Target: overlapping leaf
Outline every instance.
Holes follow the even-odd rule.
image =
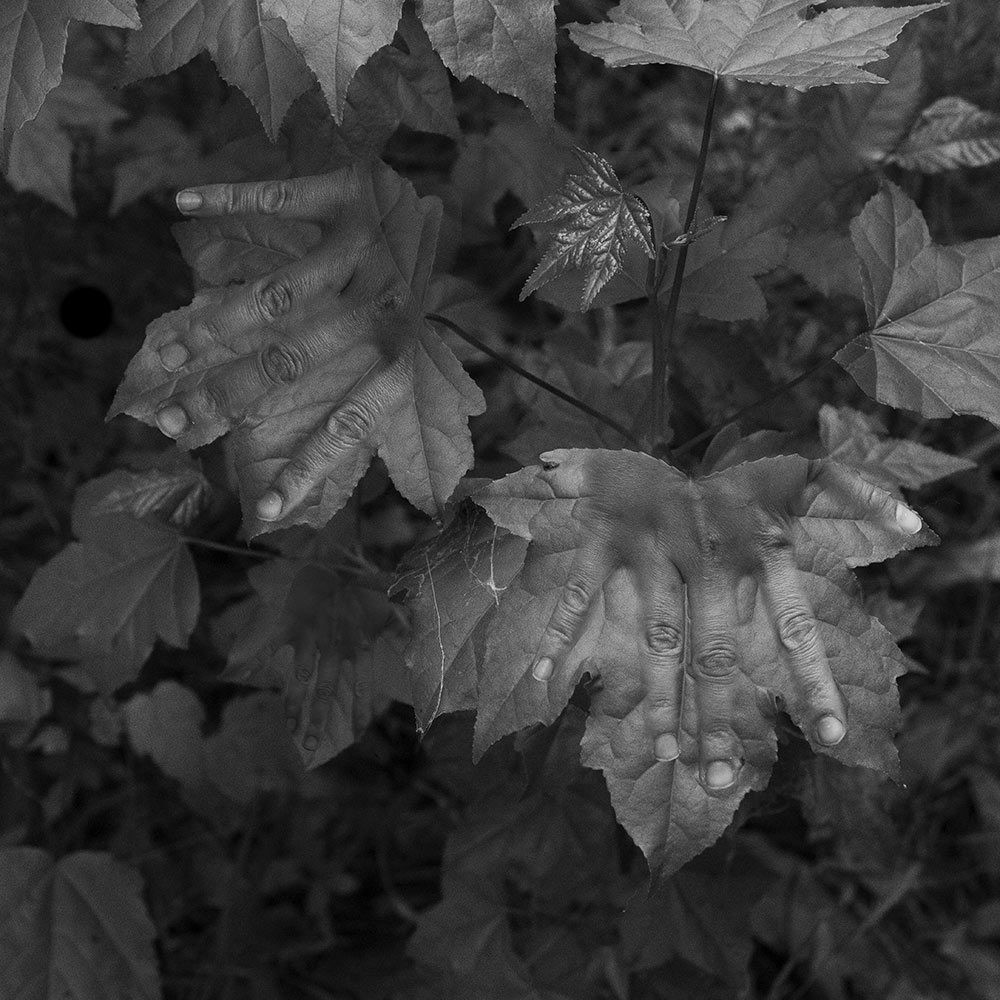
[[[135,80],[172,71],[205,50],[211,55],[222,77],[229,83],[240,88],[253,103],[269,136],[274,139],[290,105],[312,82],[312,77],[292,42],[284,22],[276,16],[263,14],[258,0],[149,0],[143,5],[143,30],[130,37],[128,52],[128,79]]]
[[[310,0],[256,0],[264,17],[283,19],[291,37],[318,79],[337,123],[343,120],[348,88],[356,72],[379,48],[392,42],[402,10],[403,0],[384,0],[376,4],[368,0],[326,0],[322,4]]]
[[[1000,116],[983,110],[960,97],[941,98],[925,109],[904,140],[887,158],[891,162],[907,169],[928,173],[938,173],[960,167],[973,167],[984,166],[1000,160]]]
[[[841,349],[835,358],[870,396],[889,405],[917,411],[928,417],[943,417],[958,413],[978,415],[1000,425],[1000,238],[986,239],[955,246],[933,245],[925,222],[916,204],[897,187],[887,183],[851,224],[852,238],[861,260],[864,290],[870,330]]]
[[[647,208],[636,196],[625,191],[610,164],[596,153],[579,149],[577,154],[584,171],[566,176],[560,192],[533,206],[516,221],[515,225],[534,224],[550,228],[549,241],[542,259],[533,271],[521,292],[522,299],[536,289],[570,271],[582,271],[584,279],[580,308],[588,310],[597,295],[612,277],[621,270],[630,244],[637,244],[649,260],[654,257],[652,226]]]
[[[254,399],[234,402],[196,420],[177,440],[184,447],[200,446],[226,432],[235,457],[248,530],[253,533],[303,522],[321,526],[343,505],[376,452],[385,460],[396,487],[415,505],[429,512],[438,512],[473,459],[467,417],[484,407],[481,393],[420,313],[433,258],[441,207],[434,198],[419,199],[408,184],[386,167],[359,168],[361,183],[352,188],[352,227],[372,227],[370,238],[384,242],[385,255],[379,257],[379,281],[391,283],[405,304],[387,320],[379,308],[359,309],[347,333],[326,333],[315,363],[302,377],[269,382]],[[313,317],[306,303],[280,327],[263,325],[231,341],[212,335],[211,311],[244,281],[261,278],[287,262],[307,255],[323,238],[346,239],[344,253],[372,266],[367,243],[345,228],[332,231],[326,220],[303,222],[246,216],[194,222],[182,242],[197,270],[215,284],[233,283],[232,287],[212,287],[199,292],[190,306],[160,318],[150,326],[143,348],[131,363],[112,407],[112,414],[126,412],[152,424],[160,403],[180,392],[194,392],[208,379],[226,378],[264,348],[281,353],[284,344],[309,335],[301,316]],[[380,399],[365,406],[378,410],[370,430],[346,449],[311,488],[309,495],[278,522],[260,522],[252,513],[255,503],[298,449],[314,435],[321,433],[332,414],[366,376],[390,363],[395,376],[382,386]],[[191,358],[178,373],[167,371],[160,362],[159,349],[182,338]],[[351,183],[345,173],[331,175],[331,183]],[[391,362],[385,358],[386,337],[391,338]],[[315,349],[303,346],[302,352],[311,356]]]
[[[134,0],[63,0],[57,4],[49,0],[5,0],[0,11],[0,165],[5,167],[13,133],[38,113],[46,94],[60,82],[67,39],[68,23],[72,20],[137,29],[141,25]]]
[[[538,644],[570,571],[582,529],[574,514],[575,500],[558,498],[534,466],[484,488],[473,496],[491,519],[467,508],[433,545],[412,554],[400,584],[408,591],[414,614],[414,635],[409,652],[419,725],[426,727],[438,713],[476,707],[475,750],[479,754],[506,733],[556,718],[583,674],[599,675],[581,751],[584,764],[604,770],[617,816],[646,855],[654,872],[668,874],[720,836],[745,792],[765,785],[776,753],[773,724],[759,697],[763,690],[782,697],[796,720],[805,708],[788,677],[785,657],[765,608],[759,604],[751,623],[740,628],[741,667],[731,724],[743,747],[744,763],[735,787],[724,795],[708,795],[698,780],[697,715],[690,684],[683,689],[679,760],[656,761],[643,713],[644,689],[638,666],[641,593],[627,565],[610,577],[588,613],[585,626],[556,675],[542,685],[530,675]],[[858,585],[847,566],[881,559],[916,540],[902,540],[865,521],[871,514],[864,504],[821,492],[799,510],[794,534],[795,560],[815,612],[832,671],[848,703],[849,735],[835,748],[820,748],[846,763],[864,764],[893,774],[897,766],[892,736],[899,721],[894,682],[905,663],[888,632],[862,609]],[[808,463],[798,455],[743,464],[718,474],[734,489],[753,499],[763,478],[798,483]],[[646,529],[626,524],[633,501],[619,495],[626,536]],[[636,454],[639,464],[656,461]]]
[[[518,96],[539,121],[549,123],[553,117],[556,40],[554,6],[551,0],[476,0],[470,3],[465,0],[423,0],[419,5],[420,14],[434,45],[446,64],[461,81],[472,75],[497,91]]]
[[[885,57],[886,50],[909,20],[944,4],[934,3],[902,8],[857,7],[829,9],[810,17],[801,0],[625,0],[612,11],[608,23],[570,25],[570,36],[577,45],[613,66],[666,63],[692,67],[722,77],[787,86],[802,90],[822,84],[876,82],[881,78],[859,67]]]

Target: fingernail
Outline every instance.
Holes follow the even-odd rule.
[[[923,523],[921,519],[917,513],[903,505],[898,505],[896,511],[896,520],[901,529],[909,534],[915,534],[921,530]]]
[[[313,735],[307,735],[303,742],[303,746],[310,751],[314,751],[318,748],[319,742],[318,738]]]
[[[182,190],[176,196],[175,202],[178,209],[182,212],[189,212],[197,210],[203,206],[203,199],[202,195],[195,191],[189,190]]]
[[[159,429],[166,435],[172,438],[180,436],[188,427],[189,423],[187,413],[177,404],[166,404],[157,411],[155,418]]]
[[[735,779],[735,772],[732,766],[726,761],[713,761],[706,767],[706,781],[709,787],[718,790],[723,789],[731,785]]]
[[[175,342],[166,345],[160,349],[159,354],[160,362],[165,369],[172,372],[177,370],[183,366],[187,361],[189,357],[189,353],[185,346]]]
[[[286,728],[289,733],[294,733],[297,727],[297,717],[293,715],[286,716]]]
[[[818,738],[820,742],[827,746],[832,746],[838,744],[843,738],[846,731],[842,722],[834,716],[825,716],[819,720],[816,729]]]
[[[669,762],[677,759],[679,755],[679,748],[677,740],[672,734],[662,734],[656,738],[654,745],[654,755],[657,760],[663,762]]]
[[[281,516],[283,504],[283,500],[280,494],[273,490],[271,490],[262,495],[259,499],[256,505],[256,514],[259,519],[265,521],[272,521],[276,520]]]
[[[554,670],[554,662],[551,658],[543,656],[536,661],[533,667],[532,673],[534,678],[539,681],[544,682],[550,678]]]
[[[547,452],[539,455],[539,460],[545,470],[552,470],[558,467],[560,463],[560,456],[558,452]]]

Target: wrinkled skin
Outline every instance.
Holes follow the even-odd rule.
[[[178,193],[177,207],[191,218],[238,215],[274,217],[277,222],[319,223],[322,236],[308,253],[257,280],[231,287],[199,317],[216,339],[241,351],[261,330],[294,331],[296,337],[246,352],[236,368],[230,366],[206,377],[197,388],[179,392],[159,405],[155,419],[162,433],[181,441],[192,429],[215,422],[220,415],[252,413],[264,397],[299,383],[327,363],[331,350],[344,350],[343,344],[362,340],[357,331],[364,328],[372,357],[364,359],[365,374],[353,384],[319,428],[296,448],[270,487],[255,500],[255,516],[263,522],[275,522],[297,506],[330,471],[346,464],[408,382],[411,347],[420,316],[408,284],[382,234],[376,200],[370,195],[371,177],[361,168],[347,167],[330,174],[279,181],[209,185]],[[180,330],[176,338],[158,349],[164,370],[181,373],[191,354]]]
[[[915,512],[833,463],[801,463],[804,478],[779,480],[767,462],[743,466],[742,482],[726,474],[693,479],[661,462],[628,452],[567,450],[545,453],[540,474],[558,498],[574,499],[573,516],[581,539],[570,572],[538,647],[532,675],[544,684],[577,641],[591,606],[606,581],[622,567],[631,572],[640,598],[639,664],[645,690],[644,719],[657,759],[667,761],[678,757],[683,672],[693,681],[697,708],[700,782],[710,792],[722,792],[736,783],[742,759],[742,747],[731,726],[741,663],[738,628],[751,620],[760,595],[804,702],[814,739],[829,747],[842,741],[849,723],[845,700],[833,676],[794,556],[795,522],[821,493],[846,507],[863,508],[874,528],[898,537],[916,535],[923,525]]]

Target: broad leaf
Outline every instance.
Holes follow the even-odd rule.
[[[514,225],[534,224],[546,227],[549,233],[548,245],[542,258],[523,287],[520,296],[521,300],[536,289],[570,271],[583,270],[584,280],[580,308],[589,309],[598,293],[621,268],[630,245],[637,244],[649,260],[655,256],[651,221],[646,206],[634,195],[624,191],[610,164],[597,154],[579,149],[577,155],[585,171],[567,175],[560,192],[531,207],[516,221]]]
[[[985,166],[1000,160],[1000,115],[982,110],[959,96],[941,98],[925,109],[902,143],[887,157],[888,161],[907,169],[927,173],[938,173],[956,168]]]
[[[925,222],[915,203],[896,186],[887,183],[851,224],[852,238],[862,262],[862,274],[870,331],[850,342],[835,358],[852,375],[864,391],[882,403],[917,411],[928,417],[945,417],[956,413],[975,414],[1000,425],[1000,239],[987,239],[948,247],[933,245]]]
[[[0,995],[21,1000],[53,1000],[70,996],[76,1000],[104,1000],[116,996],[144,1000],[159,1000],[161,993],[154,943],[155,929],[144,902],[142,878],[137,870],[105,853],[79,851],[56,859],[36,847],[19,847],[0,850]]]
[[[379,48],[392,42],[400,17],[404,0],[381,0],[377,4],[367,0],[324,0],[323,4],[309,0],[257,0],[264,16],[280,18],[284,21],[293,40],[318,79],[337,124],[343,121],[348,88],[357,71]]]
[[[4,0],[0,14],[0,165],[6,167],[13,132],[37,114],[47,93],[60,82],[66,45],[68,23],[72,20],[136,29],[141,25],[134,0],[61,0],[57,3],[47,0]]]
[[[93,513],[101,501],[93,489],[79,497],[74,506],[73,529],[79,540],[70,544],[36,572],[13,613],[13,625],[41,652],[69,658],[110,657],[119,664],[119,684],[136,675],[158,638],[173,646],[185,647],[200,611],[199,583],[193,562],[181,535],[167,526],[121,513]],[[108,492],[114,485],[104,477],[102,491]]]
[[[555,80],[556,31],[553,0],[476,0],[470,3],[465,0],[420,0],[419,11],[435,49],[460,81],[473,76],[497,91],[520,98],[539,122],[552,122]]]
[[[654,872],[667,875],[720,836],[745,792],[765,785],[776,753],[773,725],[762,691],[781,697],[795,721],[804,721],[806,707],[760,592],[753,615],[739,629],[740,666],[728,724],[740,739],[744,759],[736,784],[723,794],[707,794],[698,777],[698,715],[693,681],[681,686],[679,760],[656,761],[644,714],[645,684],[639,670],[644,576],[628,563],[627,548],[650,529],[642,512],[658,497],[666,546],[689,544],[678,536],[679,514],[665,498],[671,488],[666,466],[638,453],[562,452],[568,458],[606,455],[614,465],[636,463],[632,474],[646,484],[637,495],[621,485],[599,503],[613,507],[621,541],[609,540],[621,568],[607,578],[567,656],[546,685],[534,680],[531,670],[538,645],[573,566],[578,547],[596,536],[579,501],[556,496],[538,467],[524,469],[473,495],[498,526],[467,512],[432,546],[412,554],[401,583],[410,593],[415,635],[409,652],[419,724],[426,726],[438,713],[476,706],[476,754],[507,733],[556,718],[583,674],[599,675],[582,746],[583,763],[604,770],[618,818],[646,855]],[[832,672],[848,704],[848,735],[839,745],[817,748],[843,761],[894,772],[897,766],[892,737],[899,719],[894,687],[905,662],[888,633],[861,607],[859,587],[847,567],[884,558],[923,539],[878,527],[871,505],[886,495],[832,468],[832,480],[816,479],[807,460],[789,455],[741,465],[699,481],[706,497],[729,495],[744,510],[772,491],[795,497],[790,517],[795,564],[813,607]]]
[[[199,291],[191,305],[151,323],[142,350],[132,361],[112,407],[152,424],[167,399],[187,406],[188,423],[177,439],[183,448],[198,447],[229,431],[249,533],[304,522],[320,527],[343,505],[376,452],[386,463],[396,486],[409,501],[429,513],[439,512],[473,457],[466,417],[483,409],[482,394],[421,314],[436,243],[440,208],[435,198],[418,198],[409,184],[385,166],[344,170],[319,179],[342,205],[309,221],[249,214],[193,221],[180,241],[203,278],[220,285]],[[351,423],[345,440],[326,461],[302,460],[310,475],[302,494],[277,520],[258,520],[253,505],[296,458],[324,444],[337,428],[338,407],[351,406],[368,419],[362,430]],[[263,317],[233,332],[221,331],[212,319],[244,299],[249,288],[262,289],[281,316]],[[160,350],[183,348],[185,362],[174,372],[163,366]],[[280,295],[286,281],[307,281],[311,293]],[[334,268],[343,274],[351,298],[328,276]],[[264,370],[264,379],[246,375]]]
[[[837,408],[823,404],[819,415],[821,440],[830,457],[857,470],[865,479],[888,490],[897,491],[902,487],[914,489],[957,472],[975,468],[975,462],[932,449],[915,441],[888,437],[877,419],[847,407]]]
[[[274,15],[261,13],[259,0],[147,0],[142,9],[143,29],[129,39],[128,80],[132,81],[172,71],[203,51],[209,52],[224,80],[242,90],[254,105],[269,136],[274,139],[290,105],[312,82],[312,77],[294,46],[283,21]]]
[[[577,45],[614,67],[652,63],[668,63],[692,67],[718,76],[792,87],[799,90],[834,83],[878,82],[880,78],[859,67],[880,59],[910,19],[944,5],[937,3],[901,8],[858,7],[833,9],[805,17],[803,0],[625,0],[611,12],[609,23],[569,25],[570,36]]]

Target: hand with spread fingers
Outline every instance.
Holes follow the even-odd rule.
[[[195,221],[189,260],[213,286],[199,291],[191,305],[162,317],[150,326],[143,349],[132,362],[110,412],[126,412],[156,426],[184,447],[201,446],[229,431],[236,456],[247,527],[251,534],[302,521],[319,527],[344,503],[376,452],[383,457],[398,488],[416,507],[437,514],[473,458],[466,418],[484,409],[481,393],[422,317],[422,299],[432,265],[441,209],[435,198],[418,198],[408,184],[384,165],[357,165],[320,176],[254,183],[209,185],[179,193],[177,206]]]
[[[643,718],[656,760],[673,761],[682,753],[682,712],[689,721],[682,685],[693,686],[699,781],[711,793],[723,792],[735,784],[745,755],[734,725],[747,675],[758,685],[741,634],[768,632],[772,640],[757,640],[753,657],[775,657],[784,661],[789,686],[783,695],[792,716],[815,743],[831,748],[843,740],[851,723],[845,698],[834,676],[796,558],[799,551],[825,551],[854,566],[916,544],[923,523],[913,511],[839,464],[790,456],[751,462],[707,477],[693,478],[652,457],[632,452],[576,449],[543,454],[533,482],[544,483],[554,500],[569,500],[575,543],[571,566],[537,648],[531,671],[540,685],[556,675],[586,628],[595,601],[613,576],[625,570],[637,595],[636,654],[644,692]],[[492,512],[505,487],[498,483],[487,509]]]

